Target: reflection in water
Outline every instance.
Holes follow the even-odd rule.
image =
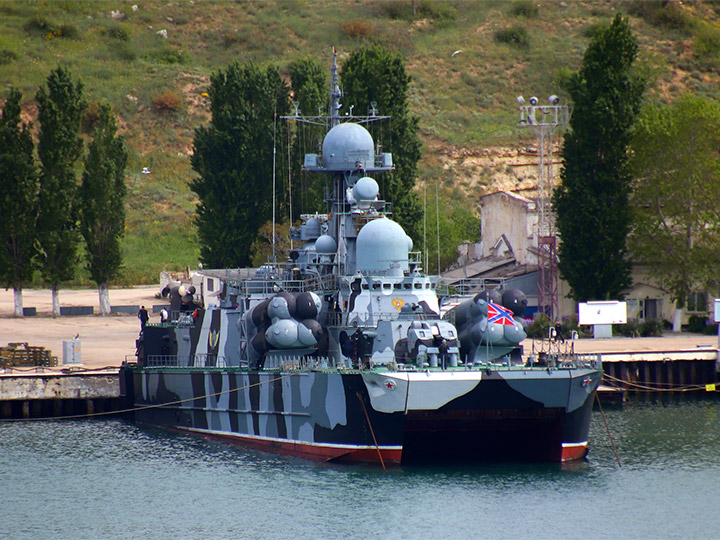
[[[711,538],[720,536],[720,521],[715,507],[720,495],[716,480],[720,475],[720,408],[718,400],[676,399],[663,402],[632,402],[621,408],[606,408],[606,414],[623,466],[618,468],[599,413],[594,416],[591,432],[591,452],[587,460],[566,465],[499,463],[471,466],[401,467],[384,472],[374,467],[329,465],[260,453],[238,446],[134,424],[120,420],[10,423],[0,425],[0,448],[5,466],[0,471],[0,490],[4,511],[0,533],[14,539],[59,538],[379,538]]]

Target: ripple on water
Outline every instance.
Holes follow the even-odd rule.
[[[618,467],[600,415],[592,419],[589,459],[568,465],[495,463],[472,466],[403,467],[384,472],[374,467],[330,465],[260,453],[239,446],[116,420],[0,424],[0,448],[5,466],[0,470],[0,492],[4,509],[0,533],[17,540],[50,538],[97,539],[151,538],[155,539],[228,538],[532,538],[710,538],[720,532],[720,520],[715,508],[720,492],[716,480],[720,472],[720,408],[717,401],[697,399],[658,403],[631,402],[621,409],[606,409],[606,415],[623,467]]]

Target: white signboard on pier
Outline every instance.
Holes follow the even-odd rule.
[[[623,324],[627,323],[627,303],[619,301],[591,301],[584,303],[578,303],[579,325],[602,325]]]

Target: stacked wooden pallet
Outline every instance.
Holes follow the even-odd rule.
[[[0,347],[0,367],[22,367],[43,366],[50,367],[58,365],[58,358],[51,355],[51,352],[43,347],[34,346],[30,346],[25,342],[21,343],[10,343],[5,347]]]

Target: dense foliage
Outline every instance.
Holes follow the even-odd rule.
[[[639,48],[627,20],[617,15],[610,26],[596,33],[584,55],[581,69],[572,75],[565,85],[574,105],[569,131],[565,135],[563,148],[564,164],[561,174],[562,183],[555,191],[553,201],[561,241],[559,249],[559,268],[561,276],[568,282],[573,297],[579,301],[620,298],[631,282],[631,262],[628,257],[627,236],[630,230],[631,216],[628,200],[631,182],[627,158],[632,126],[639,111],[646,83],[631,70]]]
[[[60,283],[73,278],[77,265],[77,251],[80,238],[77,229],[77,185],[76,164],[83,152],[83,141],[80,135],[81,118],[87,104],[83,96],[83,84],[74,81],[69,71],[63,68],[56,68],[47,78],[46,85],[40,88],[36,96],[39,106],[38,116],[40,124],[38,140],[38,154],[41,163],[38,228],[42,233],[37,239],[40,267],[44,280],[53,290],[53,313],[59,316],[59,303],[57,299],[57,291]]]
[[[37,172],[33,155],[34,149],[30,126],[21,122],[21,91],[12,88],[0,116],[0,217],[0,282],[6,287],[12,287],[15,291],[15,316],[22,316],[22,287],[32,280],[35,235],[37,212],[36,196],[37,188]]]
[[[209,268],[241,267],[251,265],[251,247],[261,226],[273,217],[273,187],[280,198],[287,192],[283,188],[287,160],[273,155],[275,140],[286,141],[284,122],[278,122],[276,118],[289,113],[289,92],[276,67],[264,69],[253,63],[242,65],[234,61],[227,69],[215,73],[211,78],[210,96],[212,117],[210,124],[195,130],[192,167],[200,175],[191,182],[191,189],[198,195],[197,222],[203,264]],[[275,187],[273,178],[278,179]]]
[[[411,79],[406,73],[404,61],[400,55],[391,53],[379,45],[357,48],[343,64],[340,74],[344,92],[343,105],[347,113],[352,105],[354,115],[366,115],[374,101],[380,114],[392,116],[389,139],[383,140],[383,151],[393,152],[394,171],[383,175],[379,181],[382,197],[393,204],[393,219],[400,223],[417,245],[422,237],[421,232],[422,208],[414,188],[417,175],[417,165],[421,155],[421,146],[418,134],[419,118],[410,113],[408,102],[408,87]]]
[[[107,293],[108,281],[118,277],[122,263],[121,241],[125,225],[125,172],[128,156],[123,138],[118,136],[116,122],[111,109],[107,104],[100,107],[98,122],[93,132],[93,139],[90,143],[79,193],[80,202],[81,232],[86,244],[87,267],[93,280],[98,284],[100,291],[100,312],[107,315],[110,311],[109,299]]]
[[[289,126],[288,133],[293,133],[294,137],[292,145],[293,150],[291,160],[291,187],[289,191],[291,208],[291,221],[295,223],[301,213],[325,212],[324,198],[325,176],[317,173],[301,172],[304,154],[309,153],[317,153],[325,134],[325,125],[296,123]],[[328,90],[327,69],[322,66],[319,61],[311,58],[304,58],[291,63],[289,68],[293,101],[297,105],[299,113],[304,116],[318,116],[322,113],[326,114]]]
[[[634,260],[647,265],[672,293],[678,308],[683,308],[688,294],[696,287],[705,288],[711,280],[717,279],[717,269],[720,265],[720,142],[720,107],[717,102],[697,97],[686,96],[670,106],[651,105],[646,107],[634,131],[632,164],[635,177],[631,199],[634,216],[634,226],[630,243]]]

